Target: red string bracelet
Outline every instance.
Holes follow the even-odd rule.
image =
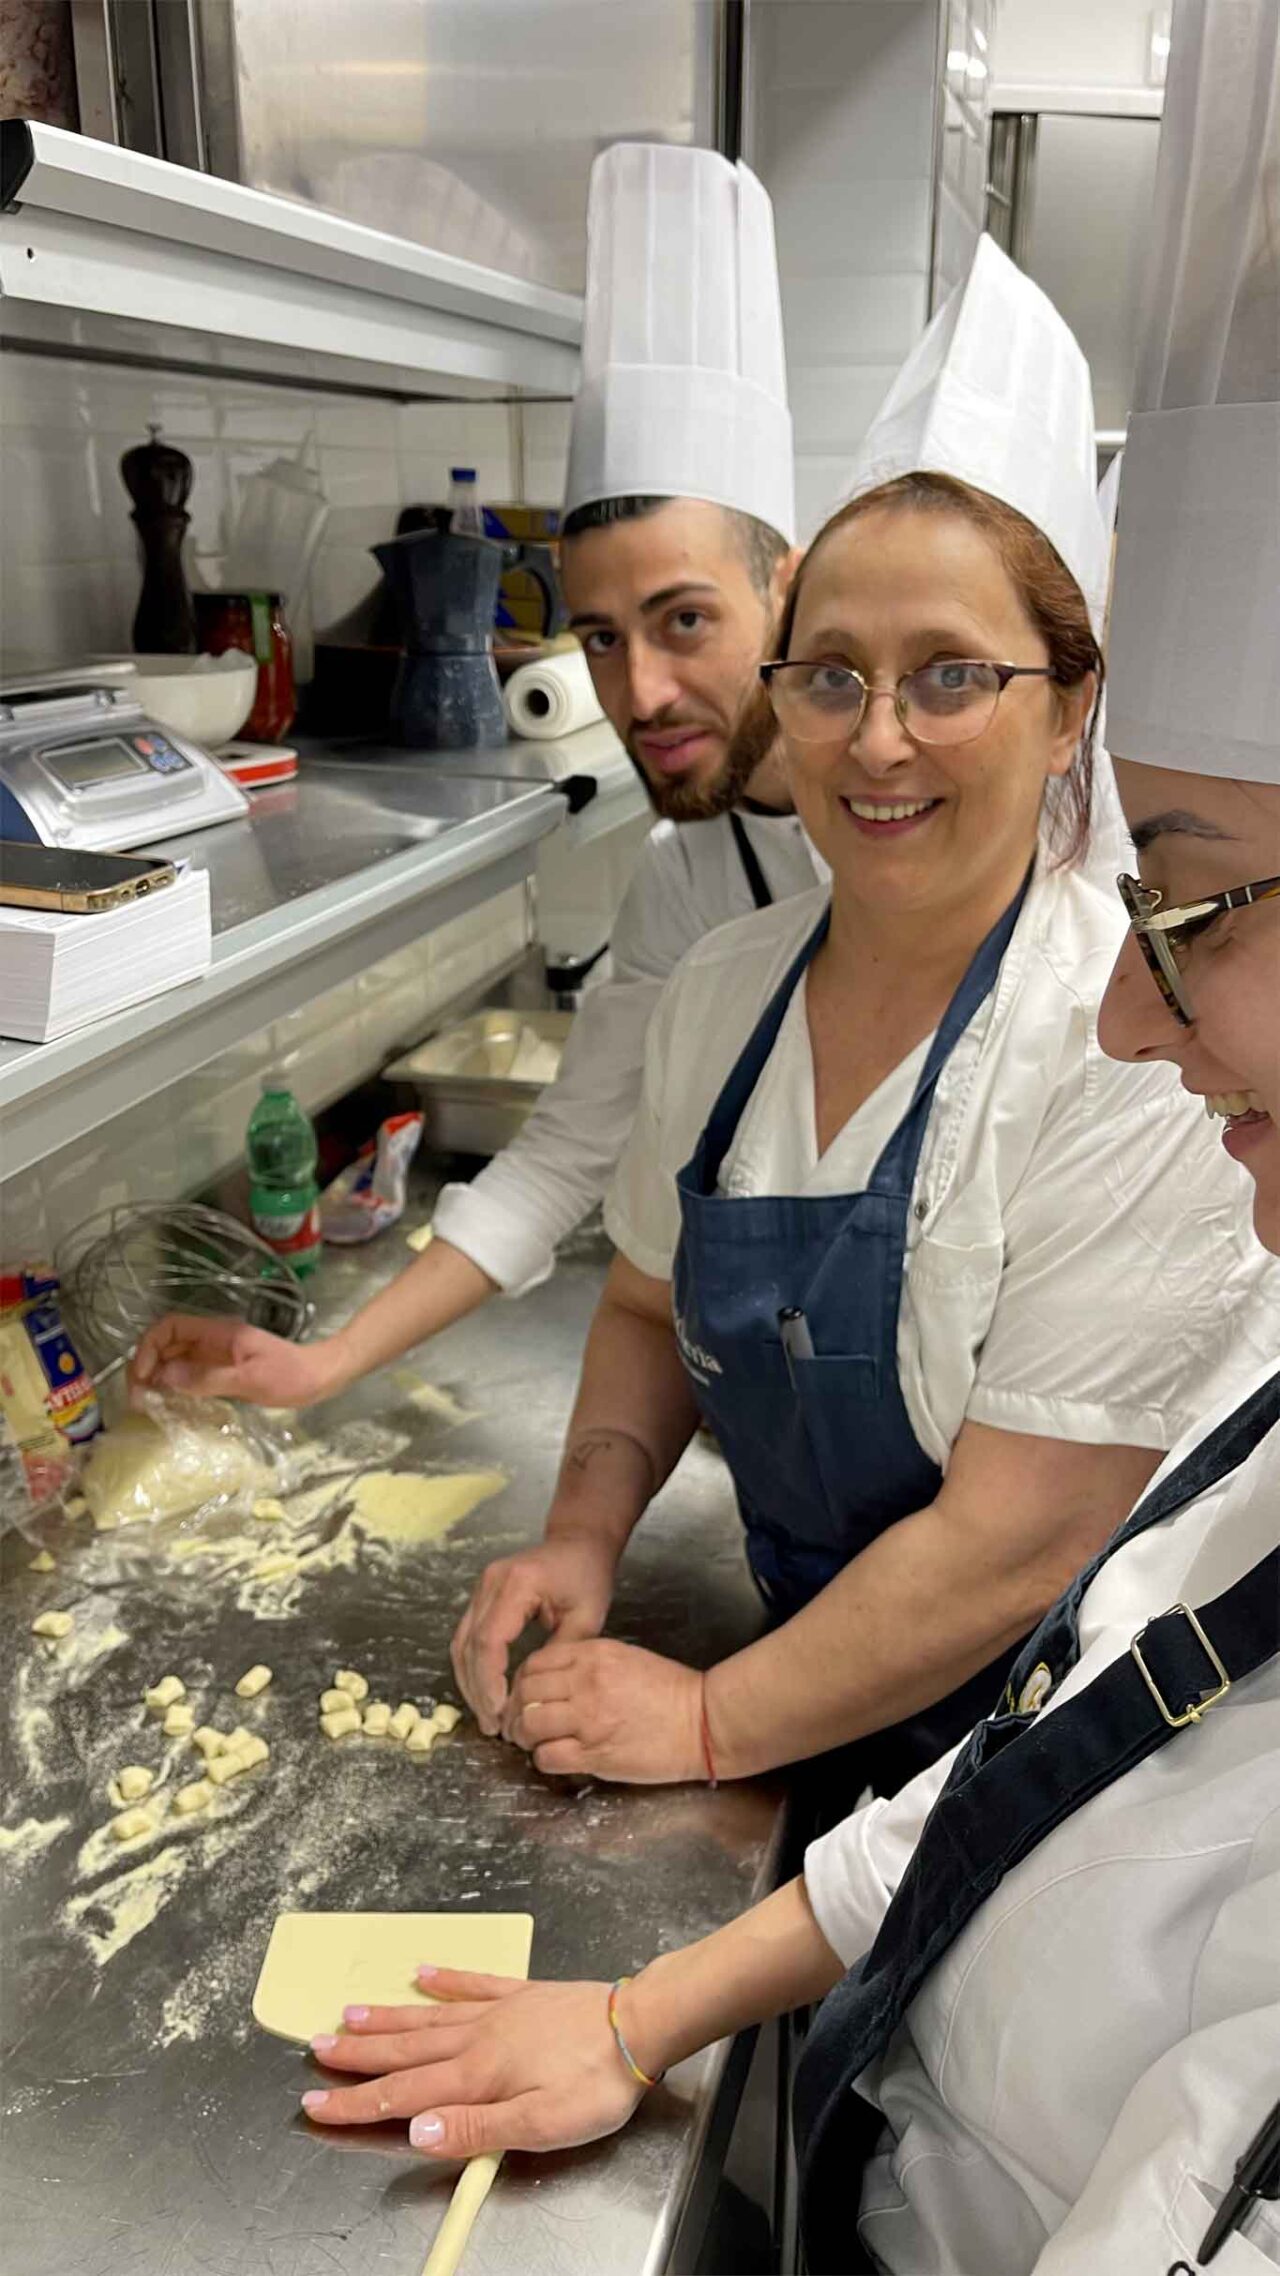
[[[713,1789],[719,1785],[712,1747],[707,1706],[706,1689],[707,1678],[704,1671],[701,1686],[700,1717],[701,1740],[704,1762],[708,1782]]]

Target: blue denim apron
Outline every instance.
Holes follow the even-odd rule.
[[[823,2002],[809,2033],[796,2078],[795,2113],[806,2265],[811,2271],[856,2272],[870,2266],[855,2237],[859,2172],[884,2127],[883,2115],[856,2092],[855,2080],[885,2049],[923,1981],[1010,1869],[1089,1799],[1172,1739],[1193,1745],[1196,1723],[1223,1696],[1222,1671],[1237,1682],[1280,1653],[1280,1548],[1272,1548],[1252,1570],[1196,1615],[1208,1648],[1181,1604],[1151,1620],[1129,1649],[1075,1696],[1044,1718],[1023,1699],[1047,1697],[1079,1660],[1079,1604],[1096,1573],[1123,1544],[1174,1514],[1240,1466],[1280,1420],[1280,1375],[1276,1375],[1215,1429],[1142,1503],[1051,1609],[1018,1656],[998,1711],[977,1725],[952,1767],[870,1951]]]
[[[733,1197],[716,1190],[721,1166],[777,1038],[788,1004],[828,931],[829,909],[792,963],[720,1093],[691,1161],[678,1176],[682,1231],[674,1266],[675,1327],[686,1372],[734,1476],[752,1571],[774,1619],[788,1619],[888,1527],[936,1499],[943,1474],[915,1437],[897,1375],[897,1338],[909,1211],[935,1087],[957,1041],[994,986],[1030,880],[978,948],[939,1025],[909,1107],[883,1149],[865,1191],[846,1195]],[[1008,1664],[1008,1652],[938,1705],[881,1737],[893,1751],[893,1769],[874,1781],[886,1791],[952,1745],[987,1707]],[[784,1346],[785,1316],[801,1316],[812,1356]]]

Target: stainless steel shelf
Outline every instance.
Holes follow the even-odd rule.
[[[5,325],[68,346],[145,352],[152,361],[192,350],[198,338],[213,343],[217,361],[254,362],[292,378],[322,370],[359,384],[425,390],[444,381],[475,389],[565,395],[575,385],[582,301],[310,207],[57,128],[12,119],[0,127],[4,211],[0,212],[0,296],[7,304]]]
[[[9,1178],[351,976],[355,940],[360,961],[375,962],[533,874],[538,842],[562,825],[565,804],[546,782],[518,783],[407,773],[392,804],[333,770],[323,782],[307,778],[256,797],[249,818],[174,841],[163,850],[210,872],[215,934],[213,967],[207,976],[49,1044],[0,1043],[0,1173]]]

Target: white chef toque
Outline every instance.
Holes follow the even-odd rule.
[[[1078,584],[1087,602],[1096,636],[1102,637],[1110,543],[1098,508],[1095,435],[1089,367],[1070,329],[1046,295],[984,233],[976,246],[968,277],[950,294],[903,365],[859,449],[845,494],[846,501],[912,471],[948,474],[1012,506],[1047,536]]]
[[[1110,634],[1110,739],[1118,756],[1166,768],[1280,783],[1280,0],[1176,0],[1158,161],[1144,330],[1121,481],[1117,557]]]
[[[749,169],[701,148],[620,142],[598,157],[592,169],[588,209],[588,261],[580,387],[573,407],[565,513],[599,500],[633,495],[703,499],[753,516],[789,542],[794,534],[793,457],[772,209],[767,193]]]

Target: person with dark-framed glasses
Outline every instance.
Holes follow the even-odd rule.
[[[484,1574],[454,1638],[454,1668],[482,1726],[525,1746],[540,1769],[640,1782],[735,1778],[802,1763],[807,1807],[829,1822],[866,1783],[887,1794],[956,1739],[988,1702],[1010,1650],[1116,1523],[1220,1372],[1228,1384],[1279,1326],[1275,1273],[1255,1251],[1232,1174],[1166,1068],[1110,1067],[1097,1047],[1096,1008],[1125,921],[1113,885],[1123,852],[1095,817],[1091,775],[1108,545],[1097,503],[1089,375],[1074,339],[1043,295],[985,238],[969,276],[908,360],[864,444],[846,505],[826,523],[794,576],[743,741],[764,751],[780,736],[790,797],[833,885],[710,936],[686,957],[654,1015],[640,1112],[605,1210],[618,1255],[596,1316],[544,1545],[499,1561]],[[756,1643],[706,1670],[601,1635],[623,1547],[701,1417],[726,1455],[768,1627]],[[558,1543],[595,1559],[592,1601],[536,1600],[553,1637],[508,1680],[508,1656],[531,1611],[530,1577]],[[1171,1209],[1193,1193],[1190,1228],[1171,1266],[1162,1253]]]
[[[1193,1026],[1196,1016],[1192,1000],[1192,969],[1195,963],[1197,943],[1210,947],[1220,920],[1232,912],[1280,896],[1280,875],[1260,879],[1178,905],[1166,905],[1164,890],[1123,874],[1117,882],[1136,943],[1166,1004],[1182,1026]],[[1148,818],[1141,821],[1134,843],[1147,848],[1164,835],[1203,837],[1203,827],[1186,819],[1185,809],[1173,809],[1174,821],[1163,816],[1157,829]]]

